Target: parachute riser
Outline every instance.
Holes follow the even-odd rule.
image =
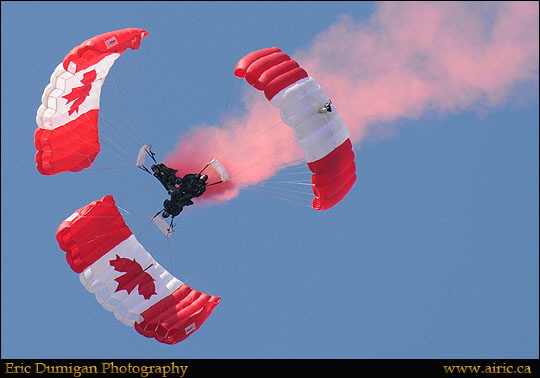
[[[210,163],[208,163],[199,173],[200,176],[210,165]]]
[[[152,172],[145,166],[139,166],[137,167],[144,171],[150,174],[152,174]]]

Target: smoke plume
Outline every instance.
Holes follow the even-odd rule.
[[[348,15],[343,15],[330,27],[316,37],[309,49],[287,53],[301,64],[321,86],[337,108],[349,129],[352,142],[357,146],[365,137],[381,130],[380,126],[401,118],[418,119],[430,111],[442,114],[459,112],[468,109],[487,109],[503,105],[515,94],[517,86],[525,82],[538,80],[539,44],[538,2],[384,2],[379,4],[368,22],[357,22]],[[263,94],[250,87],[243,99],[247,113],[230,117],[220,126],[199,126],[182,136],[175,150],[166,156],[165,163],[178,169],[180,173],[199,171],[212,158],[217,158],[227,169],[232,179],[227,183],[207,188],[212,200],[221,201],[235,197],[241,187],[256,184],[271,177],[284,166],[302,159],[303,151],[295,144],[292,129],[280,122],[279,111],[267,101]],[[219,180],[215,173],[207,169],[211,181]]]

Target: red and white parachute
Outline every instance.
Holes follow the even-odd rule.
[[[125,325],[132,326],[143,336],[152,337],[162,343],[175,344],[185,339],[201,326],[222,298],[202,293],[193,289],[166,271],[144,248],[126,225],[111,195],[108,195],[79,209],[61,223],[57,231],[56,237],[61,249],[65,251],[68,264],[79,276],[81,282],[89,292],[95,294],[97,300],[105,309],[114,313],[115,317]]]
[[[356,181],[356,168],[354,160],[355,156],[347,127],[328,97],[324,93],[318,83],[295,61],[277,47],[273,47],[251,52],[237,62],[234,72],[235,76],[246,79],[249,84],[262,91],[270,102],[279,108],[282,120],[292,128],[297,142],[304,150],[307,164],[312,172],[312,188],[315,197],[312,202],[313,208],[317,210],[329,209],[344,198]]]
[[[38,171],[45,175],[52,175],[66,171],[78,172],[92,164],[100,150],[98,127],[101,88],[108,73],[115,60],[128,48],[138,49],[142,39],[149,34],[146,30],[134,28],[128,28],[99,35],[89,39],[73,49],[55,69],[42,95],[42,104],[38,109],[36,119],[38,127],[35,132],[34,141],[36,149],[36,163]]]
[[[142,246],[124,222],[112,196],[108,195],[81,208],[61,223],[57,231],[57,240],[71,268],[80,275],[80,281],[105,309],[114,313],[117,319],[128,326],[132,326],[141,334],[167,344],[174,344],[180,342],[201,326],[221,299],[193,289],[166,271]],[[280,110],[282,120],[292,128],[297,142],[304,150],[307,164],[312,172],[313,208],[317,210],[329,209],[341,201],[355,183],[356,177],[355,157],[347,128],[334,106],[316,81],[295,61],[276,47],[251,52],[237,63],[234,73],[265,93],[267,99]],[[138,49],[142,40],[148,33],[143,29],[129,28],[99,35],[86,41],[72,50],[53,72],[50,83],[45,89],[36,119],[38,126],[35,133],[36,161],[38,171],[46,176],[66,171],[77,172],[90,166],[100,151],[98,120],[101,87],[113,63],[127,48]],[[228,183],[222,186],[214,185],[211,189],[228,188],[230,177],[224,166],[211,156],[204,156],[209,162],[201,172],[212,166],[210,179],[216,184]],[[137,166],[143,167],[146,154],[153,156],[148,145],[143,145],[137,157]],[[154,221],[166,235],[170,235],[170,228],[161,217],[154,217]],[[199,164],[189,155],[185,160],[190,164]]]

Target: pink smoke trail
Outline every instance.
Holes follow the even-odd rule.
[[[430,110],[445,114],[471,109],[501,106],[513,95],[518,84],[528,81],[538,81],[539,43],[538,2],[384,2],[380,3],[368,23],[358,23],[345,14],[329,28],[318,35],[309,49],[291,54],[321,86],[331,99],[348,126],[353,143],[357,145],[374,129],[380,130],[380,125],[402,118],[417,119]],[[215,157],[228,169],[233,181],[208,188],[208,196],[216,202],[236,197],[241,187],[256,184],[271,177],[282,167],[302,159],[304,153],[294,142],[294,137],[289,127],[280,123],[279,111],[252,87],[248,90],[244,102],[247,114],[229,118],[222,126],[199,126],[183,136],[174,151],[166,156],[165,163],[179,169],[180,174],[200,170],[211,158]]]

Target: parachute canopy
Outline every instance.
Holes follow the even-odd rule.
[[[87,290],[95,295],[97,300],[105,309],[114,313],[115,317],[125,325],[132,326],[141,334],[167,344],[175,344],[185,339],[201,326],[217,305],[221,298],[203,293],[193,289],[166,271],[141,245],[125,223],[110,194],[79,209],[61,223],[57,231],[56,237],[61,249],[65,251],[68,264],[79,276],[81,282]]]
[[[45,175],[52,175],[65,171],[77,172],[92,165],[100,149],[98,130],[98,118],[101,88],[105,78],[116,59],[127,49],[138,49],[143,38],[149,34],[146,30],[134,28],[128,28],[102,34],[87,40],[69,52],[64,59],[56,68],[51,76],[50,83],[46,86],[42,96],[42,103],[37,111],[36,121],[38,126],[35,132],[34,141],[36,149],[36,163],[38,171]]]
[[[295,61],[277,47],[273,47],[251,52],[239,60],[234,70],[235,76],[246,79],[249,84],[264,92],[267,99],[280,110],[282,120],[293,129],[297,143],[304,149],[307,164],[312,172],[312,186],[314,197],[312,205],[315,210],[323,210],[331,208],[344,198],[356,181],[356,168],[354,160],[355,156],[347,127],[335,107],[316,81]]]

